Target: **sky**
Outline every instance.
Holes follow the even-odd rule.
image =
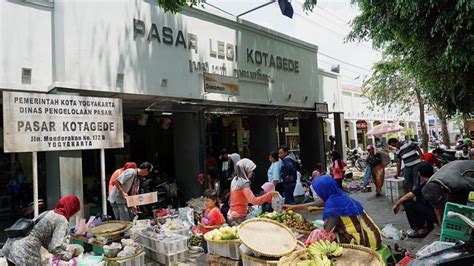
[[[302,4],[305,0],[291,0],[294,11],[293,20],[282,15],[277,2],[242,16],[241,18],[285,34],[319,46],[318,55],[318,66],[323,69],[329,71],[333,65],[340,65],[340,79],[342,84],[346,84],[360,86],[365,77],[370,76],[370,71],[373,63],[381,59],[381,53],[373,49],[371,43],[367,42],[362,43],[352,42],[348,43],[344,41],[344,37],[350,32],[350,22],[359,12],[357,6],[351,5],[349,0],[318,0],[318,3],[313,12],[305,13],[302,9]],[[206,2],[225,11],[234,15],[238,15],[253,8],[268,2],[271,0],[206,0]]]

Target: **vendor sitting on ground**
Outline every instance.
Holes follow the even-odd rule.
[[[353,243],[358,245],[362,245],[370,248],[376,251],[381,245],[381,233],[378,227],[368,215],[361,204],[355,200],[350,198],[344,191],[340,189],[332,177],[327,175],[317,178],[312,184],[313,188],[317,195],[324,203],[323,217],[324,223],[324,230],[329,233],[334,233],[336,236],[336,241],[340,243]],[[284,208],[289,209],[286,204]],[[308,205],[300,205],[302,207]]]
[[[231,185],[230,208],[228,212],[228,223],[231,225],[237,225],[244,221],[248,213],[248,204],[259,205],[265,202],[271,203],[272,199],[272,195],[278,197],[278,193],[274,191],[266,193],[259,197],[255,197],[255,196],[250,188],[250,179],[253,175],[253,171],[256,169],[256,165],[250,160],[245,158],[239,161],[236,165],[236,175],[233,179]]]
[[[204,202],[206,209],[200,223],[197,228],[200,233],[204,234],[214,229],[220,228],[225,222],[225,219],[220,210],[218,206],[218,199],[217,201],[218,196],[216,191],[211,189],[207,189],[204,194]]]
[[[434,229],[434,225],[437,221],[433,208],[424,198],[422,194],[422,190],[429,178],[433,175],[434,171],[433,167],[428,162],[423,162],[418,171],[420,178],[420,183],[413,191],[406,194],[396,201],[393,207],[393,211],[396,215],[400,210],[400,206],[403,205],[409,224],[413,231],[408,233],[408,237],[413,238],[424,238],[430,231]]]
[[[41,214],[38,219],[36,224],[30,233],[26,237],[20,238],[8,239],[3,248],[3,254],[7,260],[9,265],[41,265],[41,256],[40,251],[41,247],[46,248],[51,254],[64,261],[68,261],[74,257],[80,255],[83,251],[82,247],[75,245],[69,245],[65,243],[65,238],[67,234],[69,225],[68,222],[69,218],[75,214],[80,210],[80,201],[75,195],[69,195],[60,199],[55,209]]]

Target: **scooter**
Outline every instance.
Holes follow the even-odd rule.
[[[468,242],[459,241],[452,247],[435,252],[423,257],[414,260],[407,265],[413,266],[430,265],[474,265],[474,221],[463,215],[452,211],[450,211],[446,214],[450,217],[456,217],[460,219],[464,222],[471,227],[470,234],[471,234],[470,238]]]

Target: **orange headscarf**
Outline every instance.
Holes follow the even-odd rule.
[[[55,209],[54,210],[55,213],[62,215],[68,220],[72,216],[77,213],[80,209],[80,202],[76,195],[69,195],[68,196],[62,197],[58,202]]]

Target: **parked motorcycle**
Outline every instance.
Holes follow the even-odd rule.
[[[351,167],[355,167],[356,169],[360,171],[364,171],[366,166],[366,162],[367,154],[360,149],[361,148],[357,148],[351,149],[347,148],[346,153],[347,157],[347,161]]]

